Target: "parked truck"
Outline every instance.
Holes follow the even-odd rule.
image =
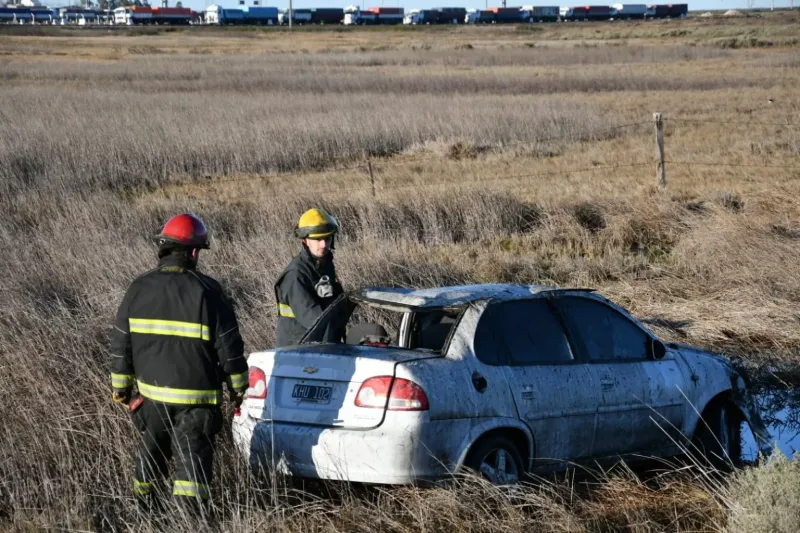
[[[313,8],[309,10],[311,14],[310,23],[323,25],[330,24],[342,24],[344,19],[344,9],[340,8]]]
[[[247,8],[243,10],[243,23],[251,25],[278,25],[278,13],[279,11],[277,7],[248,6]]]
[[[533,22],[554,22],[559,20],[559,16],[560,6],[539,6],[527,5],[522,7],[522,19],[532,23]]]
[[[563,7],[560,8],[560,19],[568,21],[606,20],[611,18],[611,6],[599,6],[591,5],[589,6]]]
[[[491,10],[486,10],[470,9],[467,13],[465,21],[468,24],[490,24],[495,22],[495,12]]]
[[[439,19],[439,14],[436,10],[428,9],[423,10],[417,9],[413,9],[406,14],[402,22],[407,25],[422,25],[437,24]]]
[[[363,11],[359,6],[350,5],[345,9],[344,20],[344,25],[393,25],[405,23],[405,14],[403,8],[370,7]]]
[[[292,24],[302,25],[312,23],[312,13],[310,9],[294,9],[291,13]],[[284,25],[288,25],[289,23],[290,13],[288,9],[279,12],[279,24]]]
[[[188,8],[178,7],[152,7],[152,16],[150,20],[150,24],[169,25],[189,25],[192,19],[192,10]]]
[[[95,10],[83,8],[76,6],[57,8],[57,17],[53,24],[68,25],[74,24],[81,25],[97,22],[102,18],[106,18],[106,12],[100,13]],[[114,13],[112,10],[111,15],[111,22],[114,23]]]
[[[647,11],[647,5],[641,4],[612,4],[611,18],[615,20],[644,19]]]
[[[438,14],[436,24],[465,24],[467,17],[467,12],[466,8],[458,7],[442,7],[432,9]]]
[[[688,4],[667,4],[663,5],[647,5],[646,18],[683,18],[687,16],[688,12]]]
[[[147,24],[151,23],[153,15],[153,8],[146,6],[125,6],[123,7],[119,7],[114,10],[114,23],[117,25],[130,25]]]
[[[495,7],[488,9],[494,14],[494,18],[493,22],[498,24],[507,23],[518,23],[522,21],[522,10],[518,7]]]

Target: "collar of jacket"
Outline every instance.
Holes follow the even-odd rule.
[[[179,256],[169,255],[160,259],[158,265],[159,269],[166,267],[177,267],[182,268],[186,270],[196,270],[196,264],[188,258]]]

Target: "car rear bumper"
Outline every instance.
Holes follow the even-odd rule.
[[[405,412],[399,413],[388,412],[382,425],[373,429],[322,428],[303,425],[257,420],[246,415],[234,418],[233,431],[237,446],[248,458],[252,469],[264,469],[298,477],[380,484],[410,484],[446,477],[453,471],[460,455],[457,444],[469,430],[469,420],[428,421],[426,414]]]

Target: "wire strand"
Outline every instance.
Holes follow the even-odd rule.
[[[708,166],[731,167],[756,168],[773,168],[795,170],[800,170],[800,167],[796,167],[785,165],[747,164],[726,163],[718,162],[704,162],[680,161],[666,160],[665,164]]]
[[[791,122],[783,123],[759,122],[743,122],[731,120],[732,121],[699,119],[695,119],[679,117],[668,117],[663,119],[665,121],[678,122],[711,124],[740,125],[744,125],[748,126],[753,125],[776,126],[786,126],[795,127],[800,126],[800,123],[789,123]]]

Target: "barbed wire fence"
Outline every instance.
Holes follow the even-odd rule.
[[[479,186],[483,184],[547,177],[608,171],[624,168],[651,167],[655,170],[656,186],[662,191],[667,189],[667,166],[746,168],[760,168],[781,169],[800,172],[800,162],[796,165],[737,163],[729,161],[701,161],[668,158],[665,143],[665,124],[710,124],[734,127],[751,127],[755,126],[796,128],[800,127],[798,122],[771,122],[701,119],[685,117],[666,117],[661,113],[654,113],[652,120],[625,123],[602,128],[503,143],[478,148],[477,152],[483,155],[494,153],[498,154],[508,150],[528,146],[544,145],[559,141],[584,141],[598,138],[620,130],[649,125],[654,127],[655,147],[653,159],[628,161],[615,164],[508,175],[500,174],[479,176],[475,179],[463,179],[457,183],[441,182],[418,184],[390,184],[379,180],[382,171],[388,168],[433,161],[450,161],[477,157],[435,153],[404,157],[394,160],[383,157],[366,157],[362,162],[350,164],[337,164],[344,159],[335,157],[333,165],[303,169],[298,171],[229,178],[169,185],[172,190],[213,187],[234,183],[267,181],[279,178],[286,186],[274,195],[292,195],[304,192],[291,187],[291,178],[307,178],[311,175],[357,172],[364,177],[362,184],[349,187],[313,188],[316,194],[347,193],[364,193],[376,197],[385,192],[427,189],[447,187]],[[225,197],[227,201],[252,200],[252,195]]]

